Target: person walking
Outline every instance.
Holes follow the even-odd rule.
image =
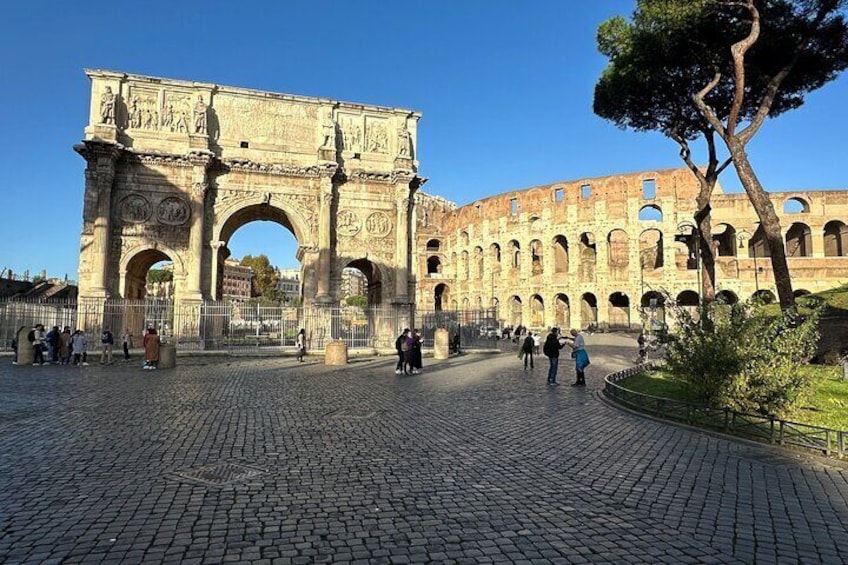
[[[297,350],[297,358],[298,362],[304,362],[303,358],[306,352],[306,339],[305,328],[301,328],[296,337],[295,343]]]
[[[35,326],[28,336],[32,337],[31,341],[34,353],[33,362],[34,366],[38,365],[39,366],[44,364],[44,351],[46,347],[45,343],[46,338],[43,324],[36,324]]]
[[[129,328],[126,328],[122,336],[122,348],[125,361],[130,359],[130,355],[129,350],[132,346],[132,335],[130,332]]]
[[[113,360],[113,356],[114,336],[108,327],[105,327],[101,335],[101,347],[100,364],[112,364]]]
[[[576,382],[571,386],[586,386],[584,369],[590,364],[588,353],[585,348],[585,340],[582,334],[576,329],[572,329],[570,333],[573,339],[568,344],[572,349],[572,355],[575,359],[576,377]]]
[[[528,333],[523,342],[521,348],[524,364],[524,370],[528,370],[528,359],[530,368],[534,370],[534,358],[535,342],[532,333]]]
[[[540,355],[541,351],[541,338],[540,333],[536,332],[531,335],[533,335],[534,345],[534,352],[536,356]]]
[[[87,353],[87,338],[84,332],[78,329],[73,335],[71,341],[71,347],[73,354],[74,365],[77,366],[83,365],[84,366],[88,365],[86,357]]]
[[[421,336],[418,329],[413,329],[411,334],[410,353],[410,365],[412,374],[417,374],[421,372],[423,368],[422,343]]]
[[[149,327],[143,339],[143,345],[145,352],[145,364],[143,367],[144,370],[156,370],[158,365],[161,341],[159,335],[154,327]]]
[[[559,357],[559,352],[565,346],[559,335],[559,329],[556,327],[552,327],[547,337],[543,347],[543,352],[549,359],[550,364],[548,373],[547,382],[548,385],[558,385],[556,380],[557,376]]]
[[[396,367],[395,374],[405,373],[405,365],[406,341],[410,330],[406,327],[396,340],[395,346],[398,357],[398,361]]]

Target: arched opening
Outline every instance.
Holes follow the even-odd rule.
[[[509,246],[511,258],[511,262],[510,267],[515,270],[520,269],[521,261],[521,248],[520,243],[516,240],[512,240],[509,242]]]
[[[449,286],[443,283],[441,283],[435,286],[434,293],[434,307],[435,311],[442,311],[445,305],[449,304]]]
[[[509,320],[511,325],[515,328],[522,324],[522,302],[519,296],[512,296],[510,299],[510,316]]]
[[[759,224],[749,242],[749,249],[748,253],[750,258],[757,257],[757,258],[770,257],[770,249],[763,230],[762,226]]]
[[[544,269],[543,264],[543,254],[542,243],[537,239],[533,239],[530,243],[531,263],[532,275],[538,275],[542,274]]]
[[[568,244],[567,238],[562,235],[556,235],[553,241],[554,269],[554,273],[567,273],[569,265]]]
[[[608,237],[608,260],[612,278],[618,280],[625,280],[628,276],[627,270],[629,263],[629,241],[627,233],[624,230],[616,229],[609,232]]]
[[[727,305],[736,305],[739,301],[738,296],[733,292],[729,290],[723,290],[716,293],[716,302]]]
[[[786,253],[787,257],[810,257],[812,254],[812,245],[811,232],[810,227],[803,223],[797,222],[792,224],[786,234]]]
[[[639,247],[640,265],[642,270],[648,272],[663,268],[663,236],[661,231],[656,229],[649,229],[642,232],[639,239]]]
[[[467,280],[469,279],[469,259],[467,251],[463,250],[460,255],[460,278]]]
[[[776,300],[775,294],[771,291],[766,289],[762,289],[753,293],[752,297],[754,300],[763,304],[773,304]]]
[[[694,226],[690,224],[685,223],[678,227],[678,232],[675,236],[676,250],[675,258],[676,266],[680,268],[684,267],[688,270],[694,270],[698,268],[699,260],[698,251],[699,237]]]
[[[428,275],[432,276],[436,275],[441,274],[442,270],[442,266],[440,258],[437,256],[430,256],[427,260],[427,271]]]
[[[482,247],[478,246],[474,250],[474,266],[475,264],[474,273],[476,278],[482,281],[484,274],[484,253]]]
[[[458,257],[456,252],[451,253],[451,260],[450,265],[451,271],[454,279],[458,279],[460,272],[460,267],[458,261]]]
[[[492,262],[492,269],[494,273],[500,271],[502,257],[501,256],[501,246],[497,243],[492,243],[490,247],[490,255]]]
[[[649,291],[643,294],[640,303],[643,315],[646,321],[647,326],[652,330],[660,329],[665,326],[665,299],[663,295],[656,291]]]
[[[611,328],[630,328],[630,300],[628,296],[621,292],[614,292],[609,297],[609,323]]]
[[[382,274],[379,268],[376,264],[365,258],[361,258],[349,262],[345,265],[345,269],[353,269],[357,270],[364,276],[365,282],[365,286],[364,290],[368,306],[376,306],[382,304]]]
[[[538,295],[533,295],[530,299],[531,321],[530,325],[534,328],[542,328],[544,325],[544,303],[542,297]]]
[[[597,257],[597,248],[594,235],[590,232],[583,232],[579,238],[580,257],[579,274],[579,279],[584,282],[594,282]]]
[[[715,227],[712,234],[716,256],[723,257],[729,257],[736,256],[738,244],[736,230],[731,224],[722,223]]]
[[[426,247],[426,251],[429,253],[440,252],[440,241],[437,239],[432,239],[427,242]]]
[[[638,219],[643,222],[647,221],[658,222],[662,222],[663,218],[663,214],[661,208],[655,205],[646,205],[641,208],[639,212]]]
[[[557,294],[555,298],[555,325],[563,329],[570,328],[571,324],[570,315],[570,302],[568,296],[564,294]]]
[[[595,295],[591,293],[584,293],[581,298],[581,316],[583,327],[596,326],[598,322],[598,316],[597,299]]]
[[[459,236],[460,246],[465,247],[468,245],[469,241],[469,235],[467,231],[462,231]]]
[[[804,199],[797,197],[788,198],[784,203],[783,208],[784,214],[792,214],[809,213],[810,209],[809,203]]]
[[[174,279],[174,267],[171,257],[158,249],[146,249],[133,256],[127,264],[123,294],[124,298],[137,300],[150,298],[155,299],[171,299],[174,295],[176,281]]]
[[[685,307],[690,307],[692,306],[697,307],[699,304],[699,300],[698,293],[694,291],[690,290],[685,290],[678,294],[676,301],[678,306]]]
[[[793,296],[796,298],[806,296],[811,294],[811,292],[805,289],[798,289],[793,291]]]
[[[841,221],[835,220],[827,223],[824,228],[824,255],[830,257],[841,257],[848,256],[848,226]]]
[[[298,257],[299,241],[297,227],[285,211],[275,206],[264,204],[255,204],[240,209],[228,217],[221,228],[218,238],[224,243],[217,253],[213,252],[212,295],[215,299],[240,300],[253,297],[272,302],[299,305],[304,295],[313,296],[318,292],[315,280],[303,276],[302,267]],[[249,278],[250,293],[243,292]]]

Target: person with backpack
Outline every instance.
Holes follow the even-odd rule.
[[[100,364],[109,363],[107,364],[112,364],[113,360],[113,356],[114,336],[108,327],[105,327],[101,335],[101,349]]]
[[[297,335],[295,344],[297,349],[297,358],[298,362],[304,362],[303,358],[306,352],[306,337],[305,328],[301,328]]]
[[[559,352],[565,345],[561,340],[562,339],[559,335],[559,329],[556,327],[552,327],[547,337],[543,347],[543,352],[549,359],[550,363],[547,380],[547,384],[557,386],[556,380],[558,368]]]
[[[395,346],[398,357],[398,361],[396,367],[395,374],[406,374],[406,355],[407,349],[406,341],[410,330],[406,327],[395,341]]]
[[[524,370],[527,370],[528,366],[528,360],[531,369],[534,369],[534,358],[535,342],[532,333],[528,333],[524,339],[521,346],[521,350],[524,362]]]

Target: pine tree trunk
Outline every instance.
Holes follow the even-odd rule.
[[[794,298],[780,222],[772,203],[757,177],[748,159],[744,146],[734,138],[727,145],[733,159],[733,164],[740,180],[759,218],[770,252],[772,267],[777,291],[781,309],[785,310],[794,306]]]
[[[699,195],[697,202],[697,210],[693,217],[698,227],[700,240],[699,245],[701,267],[700,271],[702,290],[701,301],[707,306],[715,300],[715,262],[714,247],[712,242],[711,221],[709,198],[712,192],[712,187],[703,187],[701,194],[706,191],[707,195],[705,199]],[[714,179],[710,184],[715,185]],[[709,179],[703,182],[710,183]]]

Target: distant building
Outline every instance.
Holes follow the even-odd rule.
[[[343,302],[347,297],[360,295],[367,296],[368,282],[366,277],[359,269],[349,268],[345,268],[342,272],[340,291],[340,298]]]
[[[145,293],[145,298],[152,298],[165,300],[169,300],[174,297],[175,285],[173,279],[173,263],[169,263],[161,266],[156,270],[170,272],[171,274],[170,280],[162,281],[153,281],[149,280],[146,282]]]
[[[74,282],[66,278],[48,277],[45,270],[31,280],[28,271],[21,276],[5,269],[0,278],[0,298],[9,298],[25,300],[51,300],[76,299],[78,287]]]
[[[223,271],[223,299],[247,299],[251,298],[252,280],[254,276],[254,272],[252,268],[240,265],[239,261],[235,259],[226,259]]]
[[[301,285],[300,274],[301,272],[299,268],[293,268],[289,269],[277,269],[278,282],[277,283],[277,288],[282,294],[287,302],[288,301],[299,299],[301,295]]]

